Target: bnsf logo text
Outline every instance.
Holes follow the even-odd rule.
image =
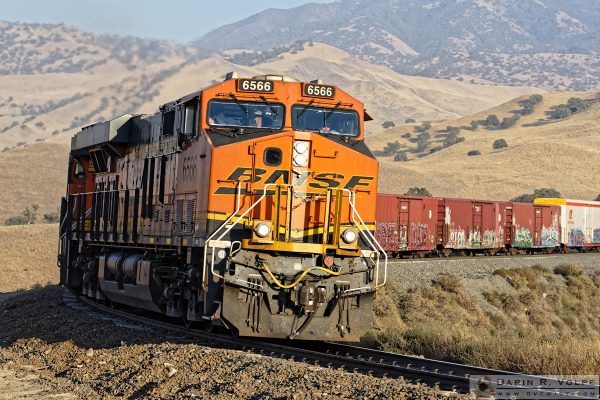
[[[347,178],[343,174],[326,172],[320,173],[316,173],[309,171],[304,171],[297,174],[293,173],[293,186],[307,185],[309,188],[318,189],[338,188],[351,189],[358,187],[369,187],[374,179],[374,176],[351,176]],[[231,173],[227,179],[229,181],[253,182],[254,183],[261,182],[265,184],[289,184],[290,170],[275,170],[268,175],[266,169],[255,168],[255,175],[252,174],[252,168],[238,167]],[[235,189],[228,187],[219,187],[214,194],[231,194],[235,193]]]

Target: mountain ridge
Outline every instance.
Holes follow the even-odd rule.
[[[571,0],[568,5],[558,0],[458,0],[439,1],[427,0],[339,0],[332,3],[311,3],[290,9],[270,9],[207,33],[192,43],[203,52],[220,52],[230,49],[246,49],[263,52],[278,46],[284,47],[298,41],[320,41],[345,50],[362,59],[384,65],[404,74],[443,78],[464,79],[472,76],[504,84],[538,86],[550,90],[594,90],[600,88],[600,40],[600,29],[595,21],[600,20],[600,8],[585,0]]]

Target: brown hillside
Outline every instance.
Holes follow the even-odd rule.
[[[429,119],[455,118],[488,108],[523,94],[542,92],[534,88],[467,84],[462,82],[401,75],[387,68],[360,61],[337,48],[317,43],[295,54],[284,53],[277,60],[249,67],[234,64],[218,56],[196,61],[187,61],[179,55],[137,62],[135,58],[127,64],[112,58],[101,51],[89,59],[90,68],[83,71],[55,72],[51,69],[26,75],[0,75],[0,85],[3,89],[0,95],[0,151],[9,150],[19,145],[41,141],[69,143],[71,137],[79,128],[95,122],[112,118],[125,113],[154,113],[160,105],[223,79],[226,72],[236,70],[241,77],[267,73],[288,74],[305,81],[320,78],[325,82],[335,84],[364,101],[369,111],[376,120],[368,129],[372,132],[380,130],[382,122],[389,120],[399,123],[410,117],[420,120]],[[92,53],[94,44],[89,42],[87,49]],[[67,47],[72,44],[59,42]],[[20,44],[24,50],[27,44]]]
[[[414,124],[400,126],[369,137],[367,141],[372,149],[381,151],[387,142],[398,141],[408,151],[409,162],[394,162],[393,157],[381,156],[381,167],[380,192],[404,193],[411,186],[427,187],[436,196],[506,199],[543,187],[555,188],[565,197],[592,199],[600,192],[600,161],[600,129],[597,124],[600,114],[600,105],[596,104],[588,109],[561,120],[549,120],[547,113],[555,105],[566,103],[570,97],[595,98],[597,93],[552,93],[543,95],[544,100],[536,106],[533,114],[521,117],[515,126],[507,129],[490,130],[480,127],[475,130],[461,129],[459,134],[465,141],[425,156],[430,147],[440,146],[444,139],[447,126],[459,127],[469,125],[469,121],[484,119],[491,114],[496,114],[500,120],[518,110],[520,98],[473,116],[434,124],[430,130],[433,142],[425,152],[418,154],[409,152],[417,146],[401,136],[409,132],[415,137]],[[492,145],[494,140],[504,138],[508,144],[507,149],[493,150]],[[469,157],[467,153],[472,150],[479,150],[482,155]],[[530,124],[542,124],[535,127]]]

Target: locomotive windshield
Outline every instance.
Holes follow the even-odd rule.
[[[346,136],[359,136],[359,125],[358,114],[354,111],[344,110],[333,108],[312,107],[304,105],[297,105],[292,108],[293,126],[295,130],[310,131]]]
[[[239,101],[236,98],[235,101],[214,100],[209,103],[208,112],[208,121],[211,126],[254,128],[281,129],[283,125],[284,117],[284,107],[280,104],[264,102],[262,103]]]

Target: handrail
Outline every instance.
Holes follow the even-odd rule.
[[[375,282],[375,289],[385,285],[387,281],[387,269],[388,257],[386,252],[368,228],[356,208],[356,203],[355,196],[357,195],[348,189],[342,189],[348,193],[349,197],[349,203],[352,209],[352,220],[359,228],[365,237],[370,246],[374,249],[377,257],[376,261]],[[384,260],[384,278],[383,283],[379,284],[379,260],[380,254],[383,254]],[[356,222],[355,216],[357,217],[364,228],[364,231],[361,227],[361,225]],[[347,291],[355,291],[363,288],[356,288],[354,289],[350,289]]]
[[[207,258],[207,254],[209,243],[216,235],[222,227],[226,227],[230,220],[238,213],[241,208],[241,182],[238,181],[236,191],[236,204],[237,208],[224,222],[221,226],[220,226],[207,238],[205,242],[203,258],[202,277],[201,287],[205,288],[204,287],[205,280],[205,276],[207,273],[206,268]],[[214,272],[214,250],[211,257],[211,272],[216,275],[223,279],[224,277]],[[224,236],[222,235],[218,240]]]

